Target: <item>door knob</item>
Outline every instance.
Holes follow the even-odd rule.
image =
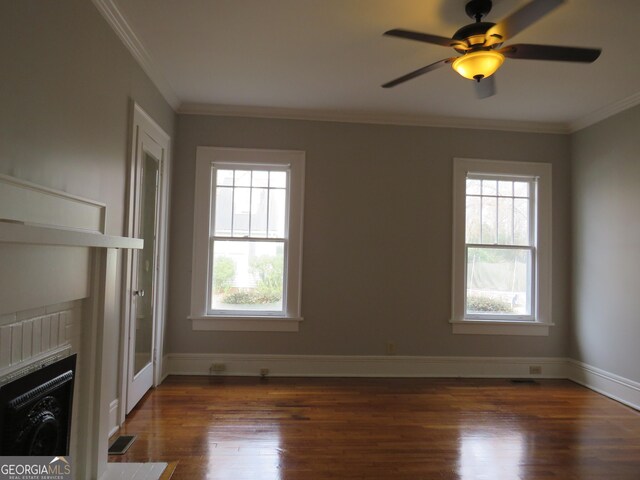
[[[134,297],[135,296],[144,297],[145,293],[145,291],[143,290],[137,290],[133,292]]]

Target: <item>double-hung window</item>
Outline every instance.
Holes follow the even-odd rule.
[[[199,147],[197,151],[194,227],[194,249],[192,283],[192,319],[194,329],[279,331],[296,331],[300,319],[300,291],[304,152],[286,151]]]
[[[473,333],[543,335],[548,333],[550,322],[550,214],[551,191],[550,164],[461,159],[454,159],[454,238],[453,285],[453,319],[454,333]]]

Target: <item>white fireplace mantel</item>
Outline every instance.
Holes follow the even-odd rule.
[[[31,225],[12,221],[8,222],[0,220],[0,243],[26,244],[35,245],[99,248],[134,249],[143,249],[143,240],[135,238],[112,236],[96,233],[41,226]]]

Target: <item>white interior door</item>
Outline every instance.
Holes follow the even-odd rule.
[[[127,412],[128,414],[154,383],[155,353],[155,343],[157,323],[156,314],[158,251],[158,237],[160,194],[160,177],[163,149],[150,137],[142,132],[139,139],[135,162],[136,168],[134,219],[135,236],[144,239],[144,248],[133,253],[133,264],[131,272],[131,290],[128,344],[128,359]]]

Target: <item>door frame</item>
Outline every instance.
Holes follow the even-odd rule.
[[[139,163],[144,160],[142,153],[142,139],[144,134],[149,137],[162,148],[163,155],[159,160],[158,210],[156,247],[157,266],[155,282],[156,289],[153,309],[155,313],[154,348],[152,353],[153,373],[153,387],[159,385],[163,379],[163,347],[165,326],[167,287],[169,203],[170,194],[171,138],[136,102],[131,102],[130,115],[131,120],[130,133],[130,150],[127,186],[127,195],[125,229],[125,236],[134,237],[135,218]],[[117,428],[124,423],[126,417],[128,386],[128,376],[131,360],[129,356],[129,335],[131,324],[131,312],[134,299],[132,285],[132,274],[135,267],[133,253],[128,250],[123,250],[122,266],[121,317],[120,331],[119,366],[120,380],[118,384],[118,403],[116,424]]]

